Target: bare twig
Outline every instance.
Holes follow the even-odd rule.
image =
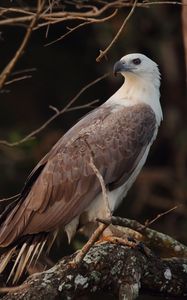
[[[34,72],[38,69],[36,68],[26,68],[28,69],[23,69],[15,71],[11,73],[12,76],[19,75],[27,73]]]
[[[5,140],[0,140],[0,144],[3,145],[12,147],[17,146],[27,141],[32,139],[39,133],[43,130],[54,120],[68,110],[73,103],[88,89],[92,86],[94,85],[105,78],[110,74],[108,73],[105,74],[99,77],[82,88],[68,103],[65,107],[58,111],[50,118],[38,128],[30,133],[20,140],[12,143]],[[93,104],[93,102],[90,103]]]
[[[99,99],[95,99],[97,100],[93,100],[93,101],[83,105],[78,106],[74,106],[67,109],[66,112],[74,111],[77,110],[85,108],[95,107],[93,105],[99,102]],[[49,108],[56,112],[57,113],[61,112],[60,111],[57,107],[50,105],[49,104]]]
[[[77,110],[85,108],[91,108],[96,107],[93,105],[99,102],[99,99],[97,99],[89,103],[82,105],[78,106],[74,106],[67,109],[66,112],[74,111]]]
[[[88,241],[83,247],[77,255],[74,260],[76,264],[80,264],[83,259],[90,249],[98,239],[106,228],[108,227],[108,224],[101,224],[95,231],[92,235],[90,239]],[[111,210],[110,212],[108,197],[105,185],[104,180],[101,174],[95,165],[93,159],[93,157],[91,149],[88,143],[85,141],[90,151],[90,160],[89,164],[92,169],[97,177],[99,181],[101,186],[103,199],[106,210],[108,215],[105,217],[111,217]]]
[[[6,86],[19,81],[32,78],[32,75],[24,75],[26,76],[21,76],[13,79],[5,82],[4,85]]]
[[[127,23],[130,18],[132,15],[135,9],[136,5],[138,1],[139,0],[135,0],[133,5],[129,13],[123,22],[120,28],[115,36],[111,42],[105,50],[100,50],[100,54],[99,55],[96,59],[97,62],[100,62],[103,57],[107,57],[106,56],[108,52],[114,44],[115,44]]]
[[[145,223],[145,227],[147,228],[148,227],[163,216],[167,214],[168,214],[174,210],[178,208],[178,206],[176,206],[172,207],[171,209],[169,209],[166,211],[157,215],[154,219],[150,220],[146,220]]]
[[[93,159],[92,153],[91,152],[90,162],[89,164],[97,177],[100,183],[102,191],[102,193],[104,204],[107,210],[108,215],[109,219],[111,216],[111,212],[109,206],[109,202],[107,193],[105,183],[103,178],[101,174],[95,165]]]
[[[111,224],[121,226],[128,227],[142,234],[144,238],[143,239],[144,243],[150,247],[151,247],[160,251],[163,257],[174,257],[172,256],[183,258],[187,258],[187,246],[186,246],[168,235],[149,228],[147,228],[143,225],[135,220],[130,220],[126,218],[114,217],[111,218],[106,220],[103,220],[99,219],[98,221],[103,222],[101,223],[110,225]]]
[[[9,75],[15,66],[17,62],[23,53],[24,50],[27,45],[33,29],[38,19],[43,7],[44,3],[44,1],[40,0],[38,0],[37,12],[36,13],[32,19],[32,20],[29,26],[22,42],[19,48],[12,59],[8,64],[3,71],[0,76],[0,88],[1,90],[5,83]]]
[[[0,202],[3,202],[11,200],[16,198],[20,196],[20,193],[9,197],[0,199]]]
[[[89,19],[88,21],[81,23],[76,26],[72,28],[68,28],[68,31],[63,35],[55,40],[51,42],[46,44],[45,46],[48,46],[53,44],[63,39],[73,32],[76,31],[82,27],[86,27],[84,26],[89,25],[96,23],[102,23],[113,18],[117,14],[118,10],[116,9],[113,13],[106,17],[101,19]]]
[[[87,4],[82,5],[82,10],[78,11],[76,6],[74,12],[71,5],[71,10],[61,9],[63,8],[59,5],[55,11],[51,11],[48,6],[44,13],[40,14],[40,19],[41,23],[39,27],[42,26],[48,26],[53,21],[63,22],[71,18],[75,20],[81,18],[85,21],[89,20],[86,18],[98,18],[104,13],[112,8],[116,8],[120,9],[126,7],[132,7],[132,1],[121,0],[117,0],[108,3],[107,1],[97,1],[98,7],[91,5],[85,5]],[[15,16],[7,17],[0,20],[0,26],[7,25],[21,25],[26,24],[32,20],[35,12],[35,8],[27,7],[22,9],[18,8],[6,8],[0,7],[0,16],[4,16],[8,13],[15,13]],[[144,7],[146,8],[152,5],[183,5],[181,1],[147,1],[145,2],[137,3],[137,7]],[[85,10],[86,7],[91,9]],[[19,15],[21,14],[21,16],[16,16]],[[103,6],[98,6],[101,5]]]

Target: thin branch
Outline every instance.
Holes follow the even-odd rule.
[[[157,215],[154,219],[150,220],[146,220],[145,223],[145,227],[148,227],[163,216],[167,214],[168,214],[174,210],[178,208],[178,206],[174,206],[173,208],[169,209],[166,211]]]
[[[32,78],[32,75],[26,75],[24,76],[23,76],[16,78],[13,79],[5,82],[4,85],[6,85],[4,86],[9,85],[16,82],[23,80]]]
[[[30,72],[34,72],[37,71],[37,68],[28,68],[26,69],[18,70],[11,73],[11,77],[12,76],[18,75]]]
[[[108,226],[108,224],[101,224],[95,231],[87,242],[76,256],[74,260],[74,261],[76,264],[80,264],[85,256],[88,252],[90,249],[99,238],[104,231]],[[97,168],[94,163],[93,157],[92,150],[90,146],[85,139],[85,142],[88,148],[89,148],[90,156],[90,160],[89,164],[99,181],[101,186],[103,199],[104,205],[107,211],[108,216],[105,216],[110,218],[111,216],[111,212],[109,206],[109,202],[105,184],[104,180],[101,174]]]
[[[99,55],[96,59],[97,62],[100,62],[103,57],[106,57],[107,54],[111,48],[117,41],[120,35],[124,29],[128,21],[132,15],[135,9],[136,5],[138,1],[139,0],[135,0],[131,9],[129,13],[125,19],[117,33],[111,42],[105,50],[100,50],[100,54]]]
[[[93,101],[83,105],[75,106],[71,107],[65,111],[68,112],[78,110],[86,108],[91,108],[95,107],[93,105],[99,102],[99,99],[95,99],[97,100],[93,100]],[[56,113],[60,113],[60,111],[57,107],[50,105],[49,104],[49,108],[56,112]]]
[[[111,224],[120,226],[124,227],[128,227],[142,234],[144,238],[143,237],[144,244],[145,242],[148,247],[152,247],[160,251],[163,257],[171,257],[175,256],[176,257],[187,258],[187,246],[186,246],[168,235],[149,228],[147,228],[143,225],[135,220],[130,220],[126,218],[114,217],[110,218],[112,219],[104,220],[97,220],[105,224]]]
[[[73,103],[88,89],[92,86],[104,79],[110,74],[108,73],[105,74],[99,77],[82,88],[68,103],[65,107],[58,111],[50,118],[45,122],[38,128],[30,133],[20,140],[12,143],[5,140],[0,140],[0,144],[3,145],[12,147],[17,146],[24,143],[25,142],[34,138],[35,136],[36,135],[42,131],[54,120],[68,110]]]
[[[130,1],[122,1],[118,0],[109,3],[105,2],[101,8],[97,8],[95,5],[95,9],[91,8],[90,10],[77,12],[78,11],[63,11],[61,7],[59,5],[59,11],[55,12],[43,13],[40,17],[40,21],[45,23],[45,27],[49,25],[49,22],[46,22],[48,20],[53,18],[53,20],[58,19],[62,21],[66,21],[64,20],[69,17],[73,17],[75,19],[81,17],[86,21],[88,17],[98,17],[102,15],[102,14],[112,8],[118,8],[120,9],[126,7],[132,7],[132,2]],[[15,13],[20,13],[25,14],[25,16],[13,17],[0,20],[0,24],[1,26],[6,25],[12,25],[16,24],[17,25],[24,24],[30,22],[33,18],[33,12],[29,12],[28,9],[22,10],[18,8],[14,8]],[[137,7],[144,7],[146,8],[152,5],[183,5],[182,2],[178,1],[155,1],[150,2],[147,2],[137,3]],[[0,13],[1,15],[5,14],[10,11],[9,9],[0,7]],[[84,8],[85,6],[81,7]],[[32,10],[30,7],[29,9]]]
[[[117,14],[118,10],[116,9],[112,14],[105,18],[99,19],[95,19],[91,20],[91,19],[85,22],[81,23],[76,26],[72,28],[68,28],[68,30],[65,34],[53,41],[46,44],[44,45],[47,46],[51,45],[63,39],[75,31],[76,31],[82,27],[86,27],[84,26],[89,25],[96,23],[102,23],[113,18]]]
[[[97,99],[89,103],[83,105],[70,107],[70,108],[65,111],[68,112],[77,110],[87,108],[94,108],[95,106],[93,105],[99,102],[99,99]]]
[[[106,210],[107,209],[108,216],[110,219],[111,215],[111,211],[109,205],[109,201],[106,189],[105,183],[103,177],[95,165],[93,160],[93,156],[90,148],[91,155],[89,164],[94,172],[99,181],[101,186],[103,199]]]
[[[11,200],[19,197],[20,195],[20,193],[9,197],[0,199],[0,202],[3,202]]]
[[[33,29],[38,20],[40,14],[42,10],[44,3],[44,1],[38,0],[37,12],[36,13],[32,19],[32,20],[29,26],[22,42],[19,48],[12,59],[8,64],[3,71],[0,76],[0,89],[2,89],[9,75],[15,66],[17,62],[23,53],[23,52],[27,45]]]

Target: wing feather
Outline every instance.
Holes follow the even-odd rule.
[[[80,121],[62,137],[52,149],[36,167],[29,177],[25,186],[23,196],[10,213],[1,227],[0,234],[0,245],[6,246],[22,235],[37,233],[43,231],[49,232],[59,226],[65,226],[77,216],[81,214],[101,191],[101,187],[99,181],[89,163],[92,155],[94,163],[103,177],[106,184],[110,190],[114,189],[125,182],[131,174],[144,153],[154,134],[156,123],[155,116],[152,110],[148,105],[140,104],[130,107],[123,107],[119,105],[111,106],[105,104],[88,115]]]

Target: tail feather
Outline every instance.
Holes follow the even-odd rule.
[[[16,258],[11,271],[9,274],[7,281],[12,281],[13,284],[17,282],[18,282],[21,277],[31,265],[35,265],[39,259],[45,247],[47,252],[51,248],[56,238],[57,234],[58,233],[54,232],[52,233],[41,233],[36,235],[30,236],[29,236],[23,241],[21,243],[11,247],[11,248],[7,249],[7,251],[1,255],[0,260],[0,273],[2,273],[6,268],[10,261],[12,261],[13,256],[15,257],[16,255]]]
[[[42,241],[40,247],[39,247],[37,256],[34,262],[34,266],[35,266],[40,256],[47,241],[46,239]]]
[[[12,278],[12,283],[14,284],[20,279],[23,272],[22,265],[23,267],[26,255],[26,252],[23,252],[21,256],[20,255],[19,263],[16,269],[16,272],[12,274],[11,278],[10,275],[7,281],[10,281]]]
[[[16,272],[13,278],[12,284],[13,282],[13,284],[17,282],[21,277],[23,273],[26,268],[28,262],[30,258],[33,251],[33,245],[27,245],[27,251],[24,252],[19,262],[19,264],[16,270]]]
[[[39,247],[41,243],[40,242],[35,245],[33,245],[34,248],[33,249],[32,256],[31,254],[30,260],[27,267],[28,269],[34,261],[35,262],[34,258],[35,258],[38,252]]]
[[[22,257],[23,253],[24,253],[27,246],[27,245],[28,244],[24,243],[21,248],[20,251],[19,251],[16,259],[12,269],[7,280],[7,282],[8,282],[14,273],[15,270],[17,265],[19,264],[20,260]]]
[[[0,275],[3,272],[10,261],[12,257],[16,250],[16,246],[10,249],[6,252],[1,255],[0,260]]]

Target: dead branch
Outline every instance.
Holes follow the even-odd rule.
[[[63,39],[73,32],[76,31],[82,27],[86,27],[84,26],[89,25],[97,23],[102,23],[107,21],[113,18],[117,14],[118,10],[116,9],[114,12],[105,18],[99,19],[94,19],[90,18],[85,22],[81,23],[76,26],[72,28],[69,27],[67,28],[68,30],[65,34],[55,40],[51,42],[46,44],[45,46],[48,46],[53,44]]]
[[[167,210],[162,213],[159,214],[151,220],[146,220],[145,223],[145,227],[148,227],[156,221],[167,214],[178,208],[178,206],[175,206]]]
[[[4,202],[15,199],[16,198],[20,196],[20,193],[9,197],[0,199],[0,203]]]
[[[11,143],[5,140],[0,140],[0,144],[3,145],[11,147],[17,146],[29,140],[34,138],[37,134],[44,130],[49,124],[64,113],[70,108],[72,104],[76,102],[79,97],[88,89],[92,86],[94,85],[105,78],[110,74],[108,73],[106,73],[83,87],[68,103],[67,105],[60,110],[55,109],[55,114],[44,123],[38,128],[30,133],[20,140],[15,142]],[[95,104],[95,100],[89,103],[91,104],[86,104],[86,107],[93,105],[94,102]]]
[[[94,244],[100,237],[104,231],[108,226],[108,224],[100,224],[93,234],[91,236],[87,243],[86,243],[76,256],[74,260],[77,265],[79,265],[82,261],[83,259],[90,249]],[[98,179],[101,186],[102,193],[103,199],[104,204],[107,210],[108,217],[111,217],[111,213],[110,211],[108,198],[107,191],[105,185],[104,180],[101,174],[97,168],[94,163],[94,159],[92,154],[92,150],[90,146],[85,139],[85,142],[90,152],[90,160],[89,164]]]
[[[65,37],[80,28],[90,24],[99,23],[103,23],[113,18],[116,14],[118,9],[121,9],[125,7],[132,7],[130,13],[124,21],[121,27],[110,44],[104,51],[100,49],[100,54],[96,59],[96,61],[100,61],[103,56],[105,56],[110,49],[118,39],[126,24],[136,7],[148,7],[155,4],[159,5],[163,4],[182,5],[182,2],[178,1],[161,1],[157,2],[145,1],[140,3],[136,0],[133,2],[126,0],[118,0],[110,2],[100,1],[95,1],[93,6],[92,2],[88,3],[83,2],[78,4],[77,1],[65,2],[64,5],[58,4],[54,1],[50,2],[46,2],[45,0],[38,0],[37,8],[28,6],[9,8],[0,7],[0,25],[3,26],[11,25],[22,26],[28,26],[25,36],[19,48],[11,60],[2,72],[0,76],[0,90],[3,87],[8,77],[12,71],[27,45],[31,35],[32,31],[43,27],[47,27],[46,36],[50,26],[59,23],[71,21],[78,21],[79,24],[71,28],[63,35],[54,41],[45,45],[49,45],[64,38]],[[108,12],[110,12],[108,16],[103,15]],[[115,9],[111,14],[111,9]],[[28,27],[29,21],[30,25]]]
[[[79,3],[79,9],[77,6],[77,1],[71,3],[71,11],[69,8],[68,3],[64,3],[63,10],[60,4],[52,8],[50,4],[46,4],[44,13],[40,16],[40,23],[38,29],[44,22],[47,27],[51,21],[59,21],[64,22],[66,19],[71,18],[77,19],[81,18],[87,22],[87,18],[97,18],[102,17],[103,14],[113,8],[121,9],[127,7],[132,7],[133,5],[132,1],[126,0],[118,0],[109,2],[105,1],[101,1],[97,0],[99,1],[94,1],[95,5],[91,4],[89,5],[85,3]],[[28,6],[20,8],[21,7],[8,8],[0,7],[0,16],[1,18],[0,22],[0,26],[15,25],[19,26],[24,24],[24,25],[33,20],[33,16],[36,12],[36,8],[33,8]],[[182,5],[182,1],[144,1],[136,4],[137,7],[144,7],[146,8],[152,5]],[[8,16],[12,13],[11,17]],[[92,1],[89,2],[92,3]]]
[[[107,54],[111,48],[117,41],[120,35],[124,29],[128,21],[132,15],[134,11],[137,4],[138,0],[135,0],[131,9],[129,13],[123,22],[120,28],[115,36],[109,45],[105,50],[101,50],[99,51],[100,53],[98,57],[96,59],[97,62],[100,62],[103,57],[106,57]]]
[[[2,89],[10,73],[11,73],[17,62],[23,53],[23,52],[27,45],[32,32],[35,25],[42,11],[44,3],[44,1],[40,0],[38,0],[37,10],[35,15],[33,17],[32,15],[32,20],[27,30],[23,40],[19,48],[12,59],[10,61],[3,71],[2,72],[0,76],[0,89]]]
[[[139,247],[133,249],[121,244],[101,243],[91,248],[84,258],[81,264],[77,268],[70,263],[76,254],[65,258],[47,271],[36,274],[28,278],[24,284],[18,287],[9,288],[9,293],[2,300],[18,300],[25,299],[29,300],[34,299],[42,300],[46,299],[50,300],[59,298],[62,299],[76,299],[80,296],[89,295],[102,290],[107,291],[120,299],[136,299],[142,289],[148,289],[154,292],[161,294],[177,296],[183,296],[187,291],[187,260],[174,258],[166,260],[158,258],[151,251],[148,255],[143,248]]]
[[[90,155],[91,153],[90,161],[89,165],[90,165],[95,174],[99,181],[101,187],[103,199],[104,204],[107,210],[108,217],[111,217],[111,212],[110,210],[108,197],[105,184],[104,180],[101,174],[95,165],[94,162],[93,156],[91,152],[91,148],[90,151]]]
[[[168,235],[162,233],[155,230],[149,228],[144,225],[141,224],[135,220],[130,220],[126,218],[114,217],[113,217],[109,220],[99,220],[105,224],[111,224],[130,228],[142,234],[143,238],[143,241],[147,246],[160,252],[160,254],[164,257],[174,257],[172,256],[183,258],[187,258],[187,246],[186,246]]]

